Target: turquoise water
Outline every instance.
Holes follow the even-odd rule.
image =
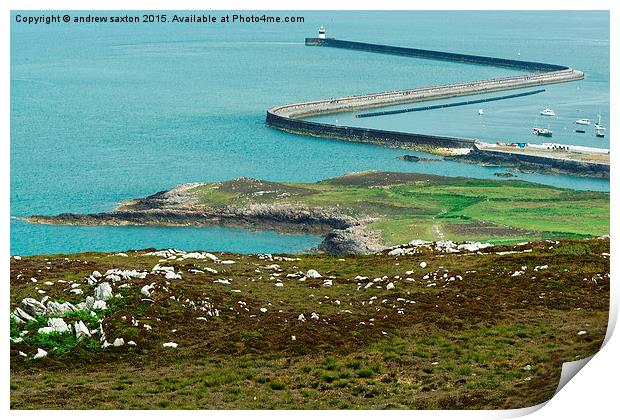
[[[548,87],[543,94],[484,105],[486,113],[483,120],[467,107],[355,120],[385,128],[484,138],[527,138],[540,110],[549,105],[559,116],[553,121],[554,141],[608,148],[609,136],[602,141],[590,135],[558,134],[576,118],[593,118],[600,112],[609,132],[609,14],[597,12],[359,12],[295,12],[305,17],[304,24],[239,25],[24,25],[11,23],[11,216],[21,217],[33,214],[107,211],[124,199],[148,195],[185,182],[222,180],[244,176],[271,180],[315,181],[353,171],[378,169],[490,178],[499,169],[452,162],[409,163],[397,159],[403,150],[291,135],[265,127],[265,110],[274,104],[510,75],[516,72],[504,69],[444,63],[400,57],[303,46],[304,37],[314,35],[319,25],[326,25],[330,37],[506,57],[513,57],[569,65],[587,72],[585,81]],[[85,227],[33,225],[11,219],[11,254],[28,254],[169,247],[247,252],[298,252],[316,245],[319,237],[219,228]],[[518,178],[563,187],[609,191],[609,181],[537,174],[520,174]],[[350,117],[343,115],[329,117],[342,120]]]

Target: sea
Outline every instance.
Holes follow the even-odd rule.
[[[54,12],[13,11],[11,29],[10,249],[12,255],[27,255],[157,248],[262,253],[305,252],[320,243],[319,236],[223,227],[170,227],[56,226],[29,224],[19,219],[26,216],[110,211],[122,200],[149,195],[183,183],[250,177],[268,180],[313,182],[351,172],[375,169],[495,179],[500,169],[450,161],[412,163],[397,159],[404,154],[429,155],[400,149],[294,135],[266,127],[265,110],[271,106],[293,102],[517,75],[514,70],[307,46],[303,38],[316,36],[319,26],[325,26],[327,35],[342,39],[569,65],[586,73],[586,80],[543,87],[545,93],[474,105],[361,119],[347,113],[318,118],[336,123],[473,138],[489,141],[544,142],[531,134],[532,126],[550,127],[554,132],[553,142],[609,149],[611,130],[609,126],[609,13],[596,11],[474,11],[348,12],[341,11],[247,12],[241,14],[303,17],[303,23],[122,23],[30,25],[16,22],[16,15],[37,16]],[[517,179],[579,190],[609,191],[609,180],[517,172]],[[576,118],[598,119],[599,115],[608,132],[605,138],[595,138],[592,125],[585,134],[574,133]],[[107,12],[89,14],[142,16],[142,12]],[[550,119],[539,115],[548,106],[558,115]],[[65,12],[75,17],[90,12]],[[204,13],[183,11],[180,16]],[[230,12],[219,11],[215,15],[220,17]]]

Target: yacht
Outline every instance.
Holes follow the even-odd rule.
[[[601,116],[599,113],[597,122],[595,125],[595,133],[596,137],[605,137],[606,129],[606,128],[601,125]]]
[[[588,119],[577,119],[575,123],[579,125],[590,125],[591,121]]]
[[[556,115],[553,110],[549,108],[546,108],[540,112],[540,115],[553,117],[556,116]]]
[[[484,111],[483,109],[479,109],[478,111],[478,115],[484,115]]]
[[[539,136],[548,137],[552,137],[552,133],[553,134],[551,130],[547,128],[533,128],[533,134]]]

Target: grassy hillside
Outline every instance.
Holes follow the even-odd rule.
[[[123,337],[124,346],[101,348],[100,334],[77,340],[72,333],[38,334],[38,329],[47,325],[49,315],[42,315],[26,324],[11,321],[11,408],[209,408],[515,408],[537,404],[551,397],[555,390],[563,362],[592,355],[602,343],[608,319],[609,287],[609,239],[546,241],[526,245],[498,247],[471,254],[447,254],[425,249],[408,256],[369,255],[344,257],[325,255],[274,256],[217,254],[213,258],[197,255],[147,255],[146,251],[128,252],[125,256],[101,253],[26,257],[11,260],[11,311],[25,298],[49,297],[49,301],[80,303],[105,281],[111,283],[113,296],[107,298],[106,308],[68,312],[62,316],[68,323],[81,320],[92,330],[102,329],[108,342]],[[339,188],[329,181],[313,186],[286,186],[319,191],[302,198],[320,201],[323,193],[348,198],[353,210],[361,208],[357,198],[373,196],[373,206],[382,201],[395,212],[392,195],[410,197],[415,204],[426,184],[422,180],[416,189],[411,185],[385,189]],[[509,188],[524,188],[520,197],[538,195],[542,200],[570,193],[516,183]],[[438,198],[436,210],[451,202],[450,212],[467,199],[466,189],[460,181],[453,187],[460,198]],[[144,272],[146,277],[105,278],[109,269]],[[485,197],[504,197],[503,190],[482,184]],[[157,264],[170,267],[177,278],[168,278],[154,268]],[[46,358],[32,359],[39,348],[49,352]],[[95,270],[103,274],[95,282],[87,280]],[[317,270],[322,278],[309,277],[310,269]],[[218,191],[230,199],[238,199],[226,191]],[[148,297],[140,290],[150,284]],[[173,341],[177,348],[162,346]]]
[[[257,203],[297,204],[306,206],[336,208],[359,219],[370,218],[369,227],[380,232],[388,245],[408,242],[414,239],[433,240],[445,239],[457,241],[474,240],[500,243],[552,238],[582,238],[609,234],[609,194],[605,193],[568,190],[513,180],[491,180],[456,178],[419,174],[368,172],[341,177],[316,183],[277,183],[245,179],[202,185],[195,189],[201,204],[211,207]]]

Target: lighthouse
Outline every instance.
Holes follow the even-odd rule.
[[[322,25],[319,29],[318,34],[318,38],[320,39],[324,39],[326,38],[325,33],[325,29]]]

